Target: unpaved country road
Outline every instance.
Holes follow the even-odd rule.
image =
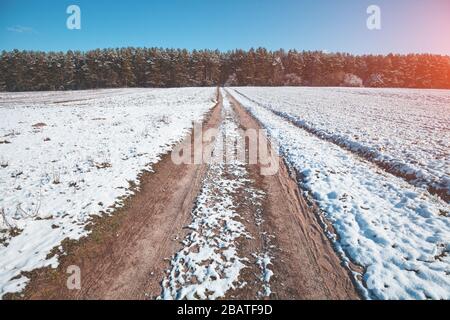
[[[91,235],[78,242],[67,242],[64,246],[67,255],[60,258],[60,266],[56,269],[41,269],[26,275],[32,278],[24,293],[5,298],[32,299],[210,299],[216,298],[237,299],[359,299],[347,270],[342,267],[314,214],[300,195],[296,182],[290,175],[283,161],[274,154],[260,157],[255,165],[226,156],[249,152],[247,146],[240,149],[236,141],[244,141],[243,130],[259,130],[260,126],[234,99],[222,90],[218,103],[208,116],[201,131],[187,137],[176,149],[188,150],[192,142],[214,129],[217,134],[215,139],[205,139],[203,149],[195,148],[192,157],[209,150],[208,155],[226,160],[200,164],[175,164],[169,154],[154,166],[154,173],[143,173],[139,191],[127,200],[125,207],[117,210],[112,216],[97,219],[93,225]],[[66,270],[71,264],[81,268],[81,290],[68,290]],[[264,175],[269,160],[277,164],[278,169],[274,175]],[[263,136],[262,143],[268,144]]]

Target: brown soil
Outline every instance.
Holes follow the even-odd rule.
[[[205,165],[177,165],[172,162],[170,155],[166,155],[154,168],[154,172],[142,174],[138,191],[125,201],[126,205],[110,216],[98,218],[92,223],[90,235],[78,242],[68,241],[64,243],[64,250],[67,254],[60,258],[60,266],[56,269],[45,268],[26,274],[31,280],[25,291],[20,294],[5,296],[11,299],[153,299],[161,294],[161,282],[169,265],[169,260],[182,246],[180,242],[186,235],[196,197],[200,190],[203,178],[207,169]],[[300,195],[296,182],[290,175],[282,159],[276,158],[280,166],[279,172],[272,176],[261,176],[261,165],[249,165],[248,169],[255,186],[267,194],[263,202],[262,215],[264,222],[260,225],[256,224],[251,208],[242,200],[242,205],[236,204],[242,210],[246,229],[255,237],[250,241],[243,241],[240,248],[246,257],[257,251],[270,250],[273,257],[270,269],[275,273],[271,281],[272,299],[359,299],[347,270],[343,267],[323,231],[316,216]],[[229,293],[226,298],[257,299],[262,285],[258,275],[258,269],[255,265],[243,270],[242,278],[250,284],[244,288]],[[66,284],[68,276],[66,269],[72,265],[80,266],[82,289],[78,291],[68,290]],[[258,129],[259,125],[236,101],[232,100],[235,111],[242,127]],[[221,105],[220,101],[205,121],[203,130],[219,126],[221,119]],[[186,145],[195,137],[189,136],[181,144]]]

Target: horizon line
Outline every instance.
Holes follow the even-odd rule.
[[[263,46],[251,47],[246,49],[238,48],[222,50],[218,48],[214,49],[208,48],[192,48],[174,47],[152,46],[120,46],[118,47],[102,47],[87,49],[78,49],[56,50],[47,50],[25,49],[14,48],[9,50],[5,49],[0,49],[1,53],[19,51],[19,52],[50,53],[64,53],[73,52],[86,53],[99,50],[112,50],[135,49],[149,49],[172,50],[185,50],[191,53],[195,51],[202,51],[200,52],[208,51],[212,52],[217,51],[221,53],[228,53],[241,50],[242,51],[248,52],[252,50],[264,49],[273,53],[282,51],[286,52],[295,51],[299,53],[320,53],[330,55],[337,55],[368,56],[387,56],[391,55],[398,56],[421,55],[426,55],[446,57],[450,57],[450,53],[417,52],[400,53],[396,52],[382,53],[354,53],[347,51],[332,51],[321,49],[308,49],[286,48],[270,49]]]

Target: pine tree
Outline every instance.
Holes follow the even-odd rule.
[[[7,55],[6,51],[2,51],[0,58],[0,92],[7,91],[7,80],[6,73],[8,69],[6,55],[7,57]]]
[[[123,87],[133,87],[135,84],[135,75],[133,74],[133,70],[131,60],[133,53],[130,48],[126,48],[128,49],[123,49],[121,52],[120,65],[120,79]]]

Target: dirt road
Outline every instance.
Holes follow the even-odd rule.
[[[228,158],[225,162],[176,165],[168,154],[154,168],[155,173],[143,173],[139,191],[127,200],[124,208],[119,209],[110,217],[99,218],[93,222],[91,235],[78,242],[67,242],[64,246],[67,255],[60,258],[60,266],[56,269],[43,269],[30,273],[31,281],[22,295],[9,296],[9,298],[38,299],[196,299],[226,298],[231,299],[359,299],[347,270],[342,267],[314,214],[300,195],[295,179],[291,177],[283,161],[274,154],[269,154],[270,160],[277,163],[279,170],[273,175],[262,175],[267,159],[260,158],[256,165]],[[235,142],[245,140],[239,129],[260,129],[259,124],[230,96],[223,94],[203,125],[202,134],[217,128],[217,137],[203,143],[203,150],[194,149],[194,153],[211,150],[210,156],[217,156],[222,149],[235,155],[241,151]],[[67,290],[67,269],[70,265],[79,266],[81,271],[81,290]],[[177,147],[188,148],[197,137],[190,135]],[[230,143],[226,137],[234,137]]]

